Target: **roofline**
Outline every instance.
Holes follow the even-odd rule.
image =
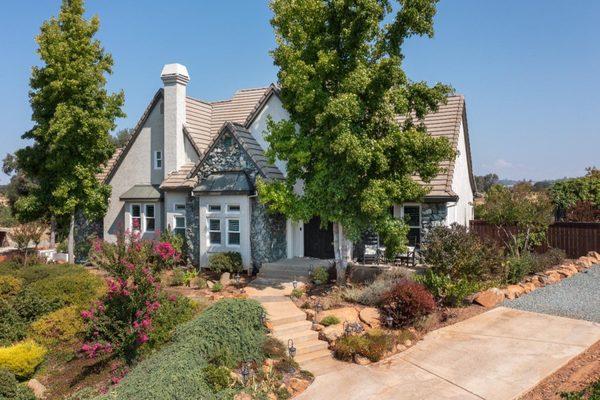
[[[466,150],[467,154],[467,160],[469,176],[470,181],[473,194],[475,196],[477,192],[477,187],[473,172],[472,163],[472,158],[470,142],[467,116],[466,107],[466,101],[463,96],[463,110],[462,119]]]
[[[186,124],[184,122],[183,127],[183,131],[184,135],[190,142],[192,146],[196,152],[199,157],[202,153],[193,139]]]
[[[280,89],[273,83],[269,85],[267,90],[263,96],[256,105],[252,112],[248,116],[245,121],[243,125],[248,129],[254,121],[258,116],[266,104],[273,95],[280,97]]]
[[[125,157],[133,145],[133,144],[140,133],[142,128],[149,117],[150,114],[158,102],[163,96],[163,88],[159,88],[156,92],[151,101],[144,111],[140,119],[134,128],[134,132],[108,173],[107,174],[104,180],[104,183],[108,183],[112,178]]]

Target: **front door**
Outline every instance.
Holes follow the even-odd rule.
[[[304,223],[304,256],[322,259],[331,259],[335,258],[333,244],[333,224],[329,223],[325,229],[322,229],[320,225],[320,220],[318,217],[314,217],[308,222]]]

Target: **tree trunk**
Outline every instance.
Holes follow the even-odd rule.
[[[56,246],[56,221],[54,217],[51,218],[50,231],[50,248],[55,248]]]
[[[338,223],[333,223],[334,242],[334,246],[337,280],[338,284],[344,284],[346,277],[346,271],[348,264],[351,259],[352,247],[344,233],[342,225]]]
[[[71,264],[75,263],[74,262],[74,241],[75,219],[75,215],[74,211],[71,215],[70,222],[68,240],[68,262]]]

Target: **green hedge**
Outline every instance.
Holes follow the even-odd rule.
[[[106,395],[96,398],[98,399],[141,400],[166,399],[231,399],[235,393],[235,389],[226,389],[214,394],[203,371],[210,361],[214,363],[234,367],[242,360],[255,360],[262,363],[263,357],[263,344],[265,340],[265,329],[259,320],[263,309],[256,301],[239,299],[224,299],[211,306],[197,318],[177,328],[171,343],[138,364],[122,381],[118,386]]]

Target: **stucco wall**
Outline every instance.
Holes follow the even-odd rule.
[[[160,184],[163,179],[163,170],[153,170],[153,155],[155,150],[163,150],[163,132],[164,124],[159,101],[151,112],[145,124],[115,173],[108,183],[112,186],[112,191],[109,201],[109,207],[103,221],[104,229],[104,239],[108,241],[116,241],[116,234],[119,229],[125,229],[125,214],[126,208],[125,203],[118,198],[135,184]],[[157,228],[162,229],[160,225],[160,208],[157,208]]]
[[[452,182],[452,190],[460,197],[457,202],[449,204],[447,224],[457,223],[463,225],[468,226],[470,220],[473,219],[473,188],[471,185],[468,166],[467,151],[463,123],[460,124],[459,139],[457,147],[459,154],[455,163],[454,174]]]

